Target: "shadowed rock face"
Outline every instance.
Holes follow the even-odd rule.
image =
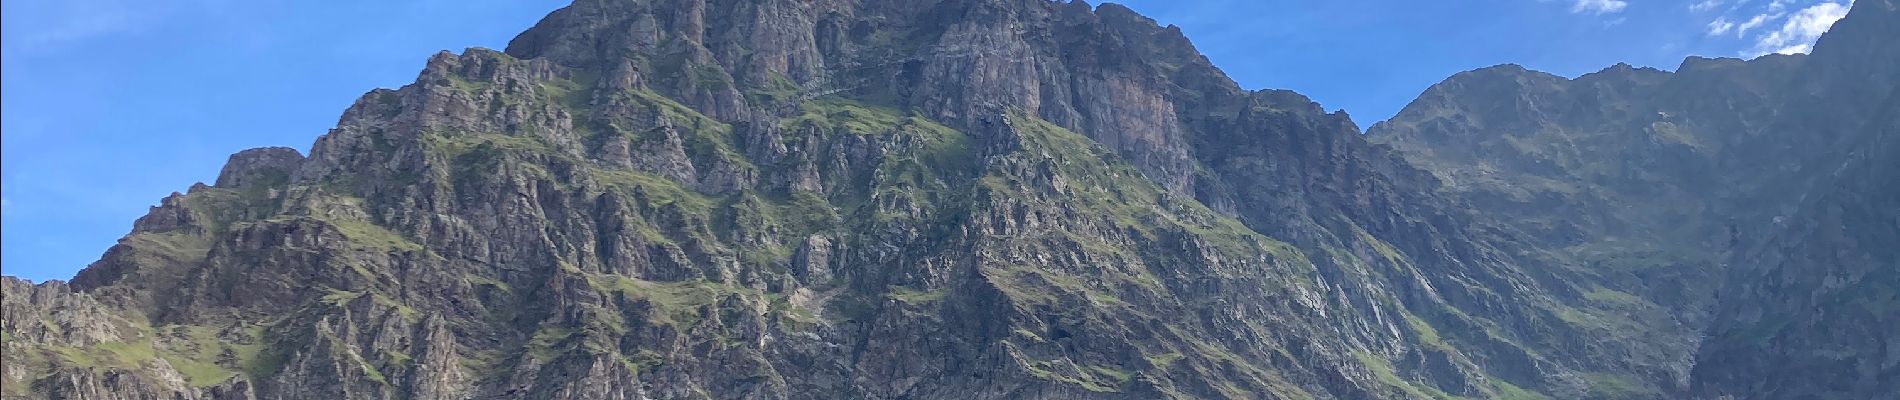
[[[1023,0],[791,1],[582,0],[547,17],[501,52],[481,49],[435,55],[413,85],[365,94],[305,156],[284,148],[235,154],[216,184],[168,197],[72,284],[5,281],[5,398],[361,399],[1298,398],[1658,398],[1686,388],[1709,297],[1726,243],[1707,215],[1782,199],[1702,196],[1694,177],[1723,169],[1713,152],[1768,139],[1704,137],[1703,132],[1794,123],[1748,111],[1779,105],[1774,87],[1727,84],[1824,66],[1824,56],[1691,61],[1677,74],[1620,67],[1574,81],[1507,67],[1469,73],[1442,84],[1399,118],[1374,129],[1375,146],[1349,118],[1290,91],[1241,91],[1180,35],[1120,6]],[[1500,137],[1494,128],[1545,141],[1570,135],[1569,125],[1605,130],[1658,125],[1645,114],[1663,106],[1579,107],[1637,97],[1700,118],[1651,140],[1599,134],[1571,138],[1590,147],[1547,152]],[[1655,182],[1675,183],[1642,214],[1615,207]],[[1695,243],[1654,257],[1674,268],[1590,257],[1655,251],[1661,243]],[[1630,159],[1602,169],[1575,162],[1594,151]],[[1661,234],[1649,214],[1691,221]],[[1664,94],[1719,90],[1722,100]],[[1534,222],[1537,206],[1570,213]],[[1510,193],[1529,179],[1554,183]]]
[[[1810,197],[1798,211],[1784,220],[1777,232],[1743,254],[1749,261],[1733,273],[1695,367],[1694,393],[1707,396],[1729,395],[1744,398],[1884,398],[1900,392],[1900,359],[1893,350],[1900,341],[1893,328],[1900,325],[1894,306],[1900,299],[1900,254],[1893,245],[1900,242],[1900,174],[1900,145],[1900,91],[1887,99],[1885,114],[1869,122],[1850,159],[1816,185],[1824,190]]]
[[[1750,61],[1689,58],[1675,73],[1619,65],[1572,80],[1508,65],[1461,73],[1431,88],[1399,115],[1370,129],[1369,139],[1388,144],[1445,183],[1440,190],[1478,210],[1477,223],[1506,233],[1534,252],[1530,260],[1576,291],[1563,304],[1605,312],[1597,317],[1569,319],[1617,347],[1641,350],[1623,358],[1659,372],[1648,379],[1660,389],[1676,389],[1685,383],[1730,255],[1748,247],[1773,229],[1769,221],[1794,202],[1798,193],[1760,191],[1772,186],[1768,167],[1737,161],[1767,147],[1788,149],[1795,140],[1769,131],[1783,105],[1783,90],[1808,63],[1805,56],[1772,56]]]
[[[1881,398],[1894,396],[1897,374],[1885,343],[1892,343],[1893,257],[1869,243],[1888,243],[1893,220],[1885,205],[1894,179],[1886,174],[1897,107],[1893,98],[1900,46],[1888,39],[1900,34],[1900,17],[1891,1],[1862,1],[1821,40],[1812,56],[1770,56],[1747,61],[1689,58],[1675,73],[1618,66],[1571,80],[1505,65],[1461,74],[1435,86],[1394,119],[1371,128],[1370,139],[1390,145],[1446,182],[1444,191],[1488,212],[1485,224],[1517,232],[1548,253],[1549,264],[1613,290],[1636,294],[1642,305],[1666,311],[1648,330],[1664,359],[1694,372],[1676,377],[1688,386],[1680,396],[1702,398]]]
[[[1811,181],[1811,190],[1758,246],[1739,253],[1707,340],[1698,356],[1693,388],[1695,395],[1746,398],[1885,398],[1900,392],[1900,315],[1893,307],[1900,298],[1900,254],[1894,245],[1900,241],[1900,155],[1900,57],[1900,44],[1886,38],[1900,37],[1900,3],[1868,0],[1856,3],[1853,11],[1816,45],[1815,62],[1829,62],[1809,83],[1824,96],[1853,102],[1811,104],[1829,106],[1798,122],[1820,122],[1843,133],[1831,142],[1841,143],[1834,159],[1817,158],[1823,173]],[[1870,118],[1836,119],[1857,112],[1869,112]]]

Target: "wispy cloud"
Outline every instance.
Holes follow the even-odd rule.
[[[1692,4],[1688,8],[1694,12],[1701,12],[1711,10],[1720,6],[1725,2],[1722,0],[1707,0]]]
[[[1792,3],[1792,0],[1775,0],[1770,3],[1768,8],[1769,12],[1774,13],[1781,13],[1787,9],[1788,5]]]
[[[58,48],[73,43],[126,32],[134,32],[144,28],[157,19],[153,10],[140,8],[140,2],[120,0],[72,0],[68,1],[48,2],[8,11],[22,13],[31,17],[12,20],[8,24],[20,24],[9,30],[4,45],[8,54],[34,53],[42,50]]]
[[[1573,13],[1604,14],[1621,12],[1627,7],[1628,3],[1622,0],[1575,0],[1572,10]]]
[[[1736,27],[1736,24],[1725,17],[1723,17],[1711,22],[1707,25],[1707,35],[1712,36],[1721,36],[1732,30]]]
[[[1789,16],[1779,29],[1769,31],[1756,39],[1753,47],[1747,51],[1744,55],[1755,56],[1773,53],[1784,54],[1806,53],[1810,51],[1814,42],[1831,28],[1835,23],[1846,15],[1852,3],[1823,2],[1800,10]]]
[[[1772,20],[1777,20],[1785,16],[1785,13],[1774,13],[1772,14],[1759,14],[1735,26],[1735,33],[1737,37],[1742,37],[1746,36],[1748,32],[1763,25]]]
[[[246,3],[241,0],[62,0],[33,2],[8,3],[5,35],[0,45],[6,56],[31,56],[58,51],[117,36],[143,34],[160,28],[184,15],[221,14]]]

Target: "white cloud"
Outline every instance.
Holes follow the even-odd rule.
[[[1736,26],[1735,31],[1737,37],[1744,37],[1749,31],[1761,26],[1770,21],[1782,18],[1786,14],[1780,13],[1764,14],[1757,15],[1746,21]]]
[[[1575,0],[1575,4],[1572,9],[1572,13],[1583,13],[1598,14],[1615,13],[1620,12],[1627,7],[1627,2],[1623,0]]]
[[[1730,21],[1725,17],[1721,17],[1708,24],[1707,36],[1720,36],[1730,31],[1736,27],[1735,23]]]
[[[1720,6],[1725,2],[1722,0],[1707,0],[1692,4],[1688,8],[1694,12],[1700,12],[1710,10]]]
[[[1780,28],[1758,37],[1753,47],[1745,55],[1756,56],[1772,53],[1786,54],[1805,53],[1810,51],[1814,42],[1831,28],[1835,22],[1844,17],[1849,9],[1849,4],[1824,2],[1809,7],[1796,12],[1786,20]]]
[[[1775,54],[1804,54],[1810,52],[1812,49],[1812,44],[1804,43],[1802,44],[1797,44],[1783,47],[1774,51]],[[1760,53],[1759,55],[1764,55],[1767,53]]]

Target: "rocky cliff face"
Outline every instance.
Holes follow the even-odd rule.
[[[235,154],[217,181],[165,199],[117,246],[68,284],[5,282],[6,398],[372,399],[1269,398],[1653,398],[1686,385],[1695,330],[1709,319],[1689,311],[1707,295],[1627,286],[1644,273],[1595,273],[1567,262],[1541,234],[1468,211],[1487,201],[1454,173],[1365,140],[1350,118],[1286,91],[1243,91],[1198,54],[1181,34],[1119,6],[1025,0],[792,1],[582,0],[549,16],[503,50],[436,54],[413,85],[367,93],[305,156],[284,148]],[[1629,216],[1605,212],[1604,223],[1576,228],[1580,237],[1619,230]],[[1790,57],[1784,65],[1747,64],[1723,74],[1774,74],[1802,63]],[[1581,210],[1617,200],[1605,195],[1578,202]],[[1434,134],[1471,136],[1472,123]],[[1671,148],[1608,139],[1620,148]]]

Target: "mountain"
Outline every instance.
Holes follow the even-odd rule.
[[[1773,112],[1797,103],[1872,97],[1867,74],[1895,65],[1876,58],[1826,55],[1890,47],[1891,3],[1862,0],[1842,28],[1807,57],[1693,61],[1675,74],[1616,67],[1591,85],[1509,67],[1460,74],[1366,136],[1351,119],[1290,91],[1242,91],[1180,34],[1122,6],[1036,0],[577,0],[519,36],[505,49],[435,54],[413,85],[368,92],[305,154],[277,147],[235,153],[216,182],[165,198],[119,244],[69,282],[0,281],[6,399],[341,399],[1318,398],[1652,399],[1681,394],[1747,393],[1730,383],[1777,371],[1767,362],[1714,371],[1707,360],[1770,356],[1717,345],[1765,315],[1795,315],[1781,300],[1816,288],[1850,301],[1893,285],[1845,291],[1831,280],[1727,288],[1712,282],[1747,280],[1736,243],[1781,243],[1785,262],[1758,268],[1799,275],[1836,252],[1775,225],[1723,221],[1810,206],[1809,226],[1824,226],[1834,209],[1879,216],[1884,186],[1810,171],[1886,170],[1874,152],[1842,169],[1832,150],[1876,144],[1893,106],[1858,103],[1818,114]],[[1827,329],[1893,322],[1828,316],[1786,331],[1781,355],[1824,365],[1832,345],[1862,338]],[[1732,183],[1834,185],[1856,208],[1726,185]],[[1652,110],[1693,118],[1643,138]],[[1804,146],[1753,165],[1739,157],[1776,152],[1766,142]],[[1758,299],[1760,308],[1711,308],[1717,297]],[[1829,140],[1775,139],[1791,128],[1811,128]]]

